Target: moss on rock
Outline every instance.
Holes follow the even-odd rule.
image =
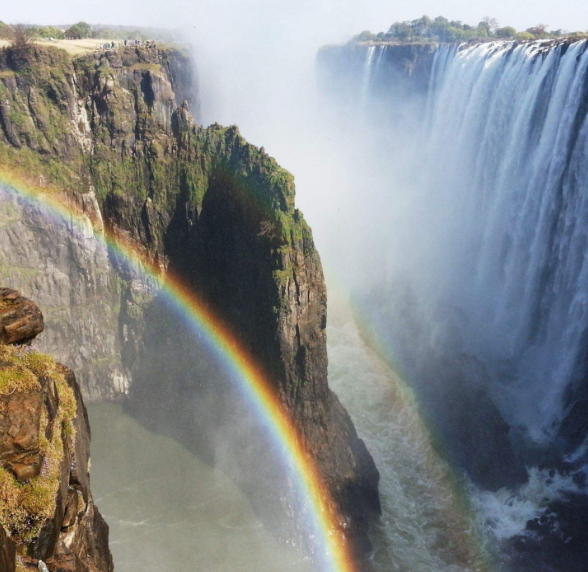
[[[30,544],[40,532],[46,522],[53,518],[55,512],[64,453],[64,440],[75,436],[74,420],[77,412],[77,404],[74,392],[65,379],[62,368],[49,356],[16,346],[0,346],[0,398],[17,393],[42,393],[50,384],[56,393],[56,411],[48,411],[47,399],[43,399],[38,439],[39,453],[43,460],[41,471],[38,475],[23,482],[19,481],[13,473],[0,462],[0,524],[10,535],[17,544]]]

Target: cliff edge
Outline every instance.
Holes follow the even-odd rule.
[[[142,273],[130,268],[104,246],[103,231],[131,245],[162,270],[182,279],[239,339],[264,370],[297,425],[333,496],[341,530],[362,554],[369,548],[368,521],[379,513],[378,471],[346,412],[327,385],[326,292],[320,259],[304,217],[295,207],[294,178],[262,150],[247,143],[235,127],[199,127],[190,111],[199,104],[194,94],[196,81],[188,55],[172,48],[125,48],[96,53],[73,60],[61,51],[34,47],[22,55],[6,49],[0,56],[0,160],[20,177],[64,196],[86,214],[88,224],[81,230],[73,226],[49,224],[42,207],[9,195],[0,236],[0,252],[25,293],[48,289],[57,293],[46,325],[54,348],[76,347],[76,356],[68,353],[67,359],[81,359],[82,388],[92,399],[128,396],[128,407],[145,423],[170,433],[194,450],[194,439],[230,423],[232,402],[226,385],[210,374],[207,358],[194,347],[194,337],[179,335],[181,325],[161,313],[161,293]],[[226,411],[210,419],[195,414],[197,405],[212,398],[215,411]],[[26,261],[37,258],[49,269],[40,275]],[[77,317],[67,308],[80,307]]]
[[[45,562],[50,572],[112,572],[113,566],[108,546],[108,527],[93,503],[89,481],[89,456],[90,432],[86,410],[73,372],[53,360],[50,356],[36,352],[27,344],[43,330],[43,317],[37,305],[9,288],[0,288],[0,567],[3,572],[36,570],[39,560]]]

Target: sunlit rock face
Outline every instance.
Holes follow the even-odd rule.
[[[0,158],[22,177],[34,175],[35,182],[50,189],[58,186],[85,213],[82,222],[58,221],[45,208],[5,190],[0,248],[15,284],[46,305],[47,346],[80,371],[83,391],[92,399],[129,397],[128,405],[137,417],[157,430],[170,433],[201,454],[214,448],[217,433],[239,442],[232,423],[234,388],[223,392],[222,374],[209,375],[220,368],[181,319],[174,318],[156,284],[103,244],[104,232],[131,244],[155,266],[181,278],[228,327],[260,365],[300,429],[310,454],[316,459],[333,498],[341,529],[361,554],[368,550],[367,524],[379,511],[377,470],[344,408],[327,386],[326,293],[320,261],[310,229],[295,206],[294,178],[262,150],[246,143],[236,127],[198,127],[192,116],[198,117],[197,81],[187,54],[174,49],[127,48],[70,60],[66,55],[36,48],[18,57],[8,51],[0,61],[7,72],[0,82],[6,101],[24,117],[0,132]],[[23,104],[33,90],[40,101],[37,111]],[[263,430],[248,452],[252,459],[263,445]],[[209,417],[195,414],[206,397]],[[23,68],[34,70],[25,77]]]
[[[18,286],[26,295],[35,299],[43,309],[47,326],[45,334],[34,343],[42,351],[48,352],[77,371],[84,394],[88,399],[110,398],[125,394],[129,383],[129,374],[124,369],[121,361],[118,310],[120,303],[119,281],[110,262],[106,246],[101,240],[99,230],[93,230],[89,215],[84,226],[73,226],[71,221],[61,222],[50,209],[23,199],[7,189],[0,191],[0,219],[2,227],[0,234],[0,271],[4,279]],[[98,204],[94,193],[89,193],[82,198],[99,215]]]
[[[43,328],[43,317],[37,305],[13,289],[0,288],[0,321],[4,339],[0,345],[0,381],[2,389],[0,397],[0,562],[3,572],[36,568],[39,560],[47,563],[51,570],[76,570],[80,572],[112,572],[113,566],[108,546],[108,527],[93,502],[89,484],[89,457],[90,431],[85,407],[73,371],[56,363],[50,356],[37,353],[28,345]]]

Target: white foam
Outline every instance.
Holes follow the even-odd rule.
[[[527,483],[514,489],[503,488],[495,492],[481,490],[472,485],[471,490],[473,503],[477,510],[482,524],[497,540],[501,541],[528,534],[527,527],[528,523],[545,515],[550,503],[564,498],[567,493],[587,493],[586,489],[577,484],[572,475],[564,475],[554,470],[533,468],[528,469],[529,479]]]

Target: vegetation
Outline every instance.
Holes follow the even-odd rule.
[[[66,27],[59,27],[54,25],[38,26],[19,24],[11,25],[0,21],[0,40],[11,40],[13,36],[15,27],[22,28],[33,35],[33,39],[49,40],[47,39],[62,40],[67,38],[76,39],[86,39],[90,38],[115,40],[136,39],[144,41],[149,40],[164,42],[173,42],[177,40],[180,33],[176,30],[160,28],[129,26],[121,26],[91,25],[86,22],[81,21]]]
[[[500,27],[496,19],[489,17],[485,17],[475,26],[462,23],[461,21],[451,21],[441,15],[433,19],[426,16],[411,21],[397,22],[392,24],[387,32],[373,34],[369,31],[364,31],[353,39],[359,42],[391,42],[402,43],[437,42],[445,43],[476,40],[481,41],[494,38],[527,40],[538,39],[568,37],[566,36],[579,37],[588,36],[588,33],[582,32],[569,33],[562,30],[548,31],[548,26],[541,24],[532,27],[522,32],[518,32],[514,27],[508,26]]]
[[[92,27],[88,23],[84,22],[78,22],[65,30],[65,37],[70,38],[77,39],[81,39],[88,38],[92,37]]]
[[[7,32],[7,38],[10,42],[13,48],[20,50],[28,48],[37,37],[37,29],[34,27],[18,23],[20,24],[9,25]]]
[[[53,26],[40,26],[36,27],[37,35],[40,39],[65,39],[66,37],[65,31],[57,27]]]
[[[160,28],[125,26],[110,26],[98,25],[93,27],[92,37],[106,39],[137,39],[142,41],[153,40],[161,42],[173,42],[178,39],[179,33],[177,30],[173,30]]]
[[[44,192],[59,189],[65,191],[93,187],[100,202],[108,200],[121,202],[121,209],[129,218],[138,217],[148,197],[156,211],[172,212],[180,198],[194,205],[201,205],[207,192],[221,188],[251,203],[246,208],[258,214],[255,231],[263,242],[273,247],[281,243],[289,245],[301,240],[308,251],[315,249],[302,217],[294,211],[294,178],[262,150],[247,144],[236,128],[214,125],[207,129],[195,128],[176,133],[178,144],[171,145],[163,138],[149,135],[160,129],[152,108],[142,89],[142,84],[152,80],[151,75],[165,73],[167,58],[185,58],[180,49],[160,49],[161,63],[127,62],[126,69],[138,70],[142,78],[123,90],[119,88],[119,71],[92,54],[72,59],[62,50],[36,45],[17,65],[0,50],[0,73],[5,69],[20,79],[16,89],[0,78],[0,98],[9,100],[16,117],[10,119],[15,142],[0,142],[0,164],[9,165],[11,173]],[[85,153],[81,145],[65,144],[60,134],[72,132],[69,109],[60,102],[67,101],[68,81],[74,71],[82,88],[110,83],[118,96],[108,100],[108,119],[93,126],[93,153]],[[122,153],[112,143],[113,132],[121,139],[135,133],[137,128],[144,134],[137,143],[140,153]],[[33,110],[29,109],[27,93],[19,85],[35,85],[36,98]],[[151,231],[155,244],[161,240],[164,230],[154,223]],[[135,120],[128,112],[135,105]]]
[[[5,40],[9,38],[10,30],[10,26],[4,22],[0,20],[0,39],[4,39]]]
[[[29,543],[37,537],[43,526],[54,515],[60,478],[61,465],[64,455],[64,440],[75,436],[74,420],[77,412],[77,404],[75,394],[65,379],[60,366],[49,356],[13,346],[0,346],[0,394],[7,395],[16,392],[30,393],[42,390],[42,383],[54,382],[57,393],[58,403],[57,412],[51,422],[47,408],[42,411],[39,432],[39,441],[40,451],[44,459],[43,468],[38,476],[21,483],[6,469],[0,466],[0,523],[10,534],[17,543]]]

